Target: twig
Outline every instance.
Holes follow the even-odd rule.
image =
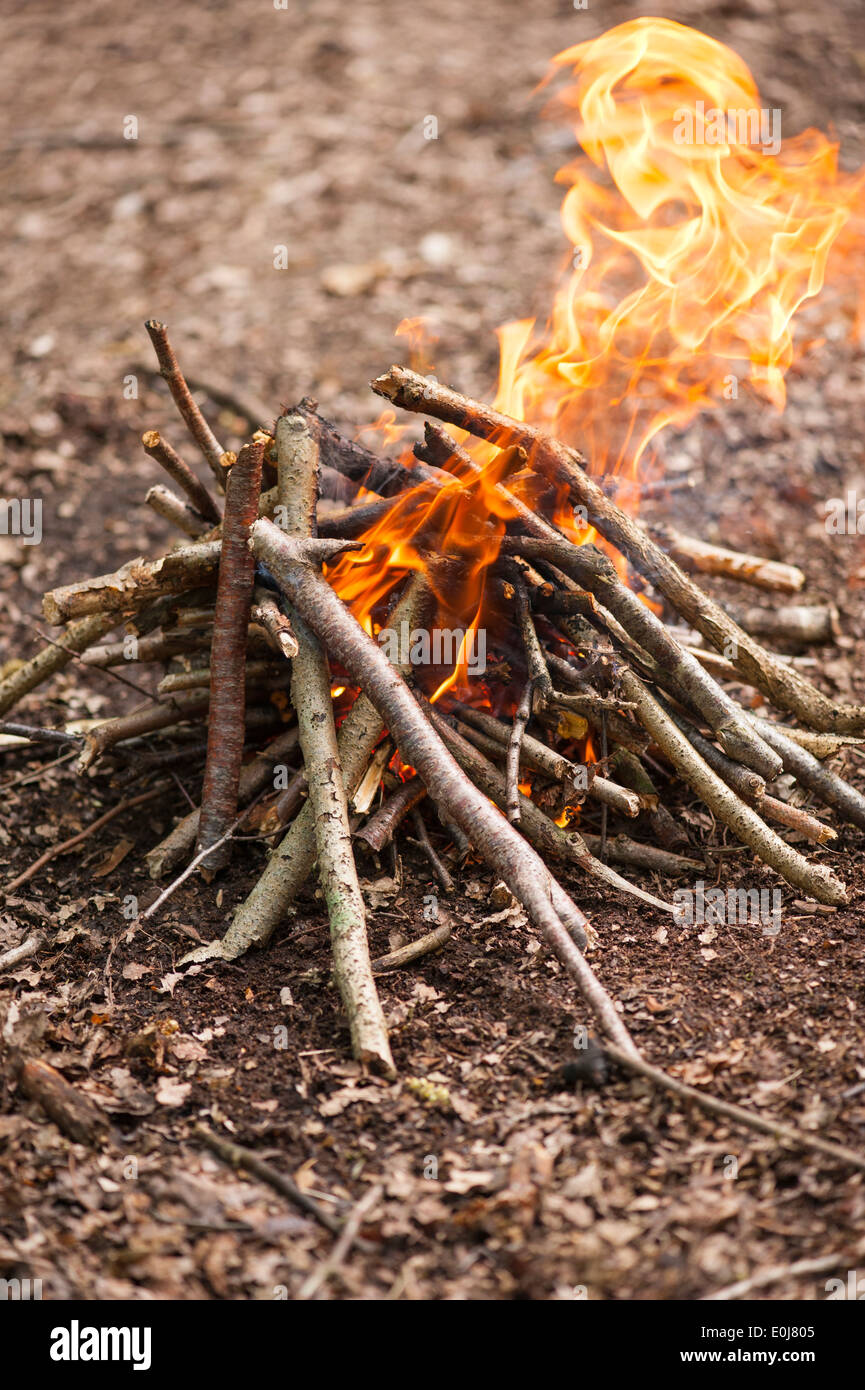
[[[426,789],[421,779],[415,777],[401,784],[386,799],[383,804],[361,829],[356,832],[355,838],[363,841],[373,850],[378,853],[390,843],[397,828],[407,814],[415,808],[426,795]]]
[[[534,691],[542,703],[548,703],[552,697],[553,687],[545,656],[540,644],[534,624],[525,583],[521,576],[515,574],[514,581],[517,609],[517,620],[525,653],[528,673]]]
[[[366,1215],[377,1205],[383,1193],[383,1188],[377,1184],[370,1189],[352,1210],[330,1254],[307,1278],[300,1287],[296,1296],[296,1301],[308,1301],[312,1299],[326,1280],[336,1271],[346,1258],[359,1233]]]
[[[614,863],[641,868],[667,876],[679,876],[685,873],[697,872],[705,867],[701,862],[660,848],[654,845],[637,842],[623,833],[607,839],[605,850],[607,859]],[[581,830],[582,838],[590,851],[600,858],[602,847],[601,838]]]
[[[520,821],[519,783],[519,770],[521,747],[525,726],[531,714],[533,687],[533,678],[530,676],[525,686],[513,718],[512,730],[507,748],[506,771],[507,793],[507,814],[511,824],[518,825]]]
[[[792,732],[764,719],[752,715],[752,720],[762,736],[781,756],[785,770],[793,774],[801,785],[809,789],[825,804],[834,808],[847,820],[861,828],[865,828],[865,797],[848,783],[820,763],[814,755],[795,741]]]
[[[147,320],[145,326],[154,348],[162,376],[166,382],[180,414],[193,438],[221,487],[224,480],[224,471],[222,463],[224,452],[195,402],[178,364],[174,351],[169,342],[165,325],[157,320]]]
[[[194,510],[205,520],[218,525],[222,518],[220,510],[210,493],[193,472],[167,441],[162,438],[157,431],[153,430],[145,433],[142,437],[142,444],[147,454],[155,459],[165,471],[185,492]]]
[[[7,735],[29,742],[44,742],[58,744],[79,744],[82,740],[83,735],[70,733],[60,730],[38,727],[10,721],[0,721],[0,734]]]
[[[273,595],[261,586],[256,586],[254,593],[254,602],[251,612],[252,620],[262,626],[270,638],[273,645],[285,659],[291,659],[298,654],[298,642],[292,630],[290,620],[282,611]]]
[[[838,609],[832,604],[810,605],[787,605],[768,608],[753,607],[743,609],[731,604],[726,607],[730,616],[752,636],[793,643],[800,647],[816,645],[835,641],[840,632]]]
[[[701,1301],[730,1301],[748,1296],[755,1290],[763,1288],[791,1279],[824,1273],[836,1268],[841,1269],[846,1268],[850,1258],[838,1252],[828,1255],[800,1260],[787,1265],[777,1265],[759,1269],[750,1277],[729,1285],[709,1295],[705,1295]]]
[[[162,517],[192,539],[198,539],[207,528],[198,513],[170,489],[161,484],[156,484],[149,489],[145,498],[145,504]]]
[[[59,844],[53,845],[48,849],[23,872],[3,886],[2,890],[7,896],[33,878],[44,865],[59,856],[70,851],[117,816],[151,800],[164,793],[168,785],[164,782],[146,792],[125,800],[106,812],[80,832]]]
[[[772,1136],[791,1147],[814,1151],[865,1172],[865,1157],[846,1147],[823,1139],[793,1126],[759,1115],[741,1107],[710,1095],[675,1079],[659,1068],[649,1063],[641,1056],[622,1052],[619,1047],[607,1045],[606,1041],[603,1045],[606,1054],[622,1066],[643,1076],[657,1085],[713,1114],[722,1116],[741,1126]]]
[[[105,721],[85,735],[84,745],[76,767],[79,773],[84,772],[115,744],[166,728],[192,719],[208,709],[209,696],[197,694],[184,697],[182,694],[171,698],[170,702],[150,704],[133,712]]]
[[[608,807],[610,803],[608,798],[602,795],[600,799],[602,803],[599,857],[602,862],[606,861],[608,821]],[[608,757],[608,739],[606,715],[602,713],[601,722],[601,756],[603,765],[606,766]],[[595,795],[597,795],[596,778],[592,784]]]
[[[412,813],[412,820],[417,837],[417,843],[424,853],[436,878],[445,893],[452,893],[454,886],[453,879],[439,857],[429,838],[425,823],[419,811],[415,809]]]
[[[397,949],[373,960],[372,965],[374,973],[382,973],[403,967],[441,948],[449,939],[452,934],[453,925],[450,921]]]
[[[805,575],[800,568],[745,553],[710,544],[686,535],[668,526],[655,524],[648,527],[649,534],[685,571],[721,576],[773,592],[796,593],[804,587]]]
[[[27,937],[23,942],[0,955],[0,970],[8,969],[18,964],[23,960],[37,953],[44,943],[44,935],[37,930]]]
[[[343,1223],[326,1211],[311,1197],[306,1194],[291,1181],[252,1151],[214,1133],[201,1123],[194,1125],[193,1135],[231,1167],[252,1173],[272,1187],[334,1235],[339,1235],[344,1229]]]
[[[118,624],[119,616],[115,613],[96,612],[70,624],[63,634],[63,640],[52,641],[34,657],[0,681],[0,715],[4,714],[24,695],[37,687],[63,668],[86,648],[97,642]]]

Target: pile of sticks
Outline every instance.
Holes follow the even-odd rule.
[[[81,773],[162,731],[172,739],[163,763],[191,748],[203,723],[207,728],[202,799],[147,856],[154,880],[187,865],[144,915],[148,917],[196,867],[209,879],[225,866],[244,821],[277,840],[267,864],[221,939],[194,950],[186,960],[233,959],[271,939],[316,865],[330,924],[334,966],[358,1060],[393,1075],[394,1066],[376,983],[376,972],[441,946],[450,929],[442,926],[380,962],[371,962],[355,854],[382,853],[406,820],[443,894],[453,890],[453,869],[471,853],[488,865],[575,982],[618,1058],[643,1062],[616,1008],[584,957],[593,927],[552,870],[571,867],[668,912],[672,904],[636,886],[618,871],[629,866],[669,878],[705,874],[707,861],[684,853],[689,837],[661,800],[658,783],[684,783],[732,835],[801,894],[828,905],[846,902],[845,884],[799,845],[825,846],[837,838],[833,825],[789,798],[792,784],[843,821],[865,828],[865,798],[824,762],[865,732],[865,708],[836,704],[807,681],[798,664],[761,646],[745,608],[736,619],[697,586],[689,573],[714,573],[786,595],[796,595],[805,577],[792,567],[706,545],[666,528],[647,526],[618,504],[639,485],[591,475],[585,458],[551,436],[398,366],[372,384],[394,406],[431,417],[413,463],[384,460],[337,433],[309,399],[258,426],[237,455],[223,450],[193,397],[161,323],[146,324],[165,381],[213,480],[208,487],[155,430],[143,435],[144,448],[176,487],[153,486],[146,502],[184,533],[185,540],[159,559],[133,558],[118,571],[53,590],[44,596],[44,616],[63,633],[0,682],[0,715],[73,659],[109,671],[157,662],[166,668],[154,699],[88,730],[77,753]],[[356,620],[329,580],[349,556],[374,562],[395,534],[409,539],[415,559],[378,603],[376,624],[396,633],[431,630],[457,614],[465,575],[484,552],[483,599],[494,657],[484,678],[429,702],[442,674],[390,655]],[[774,610],[775,634],[800,643],[832,637],[834,613],[794,605]],[[565,497],[594,534],[589,544],[555,523]],[[481,464],[443,425],[488,444]],[[446,524],[461,506],[478,527],[474,537]],[[783,717],[770,717],[754,690]],[[734,697],[750,687],[747,707]]]

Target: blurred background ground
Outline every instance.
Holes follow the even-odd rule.
[[[734,46],[752,67],[767,105],[782,107],[785,132],[834,125],[850,168],[865,158],[865,12],[856,0],[821,11],[801,3],[668,4],[660,11],[622,4],[444,0],[432,9],[388,3],[228,4],[33,3],[16,10],[5,0],[0,38],[6,97],[2,104],[0,419],[4,496],[43,497],[45,543],[27,549],[0,537],[0,661],[33,651],[42,591],[173,540],[142,502],[154,474],[137,441],[147,427],[183,442],[163,388],[139,372],[138,398],[124,398],[124,378],[149,356],[142,320],[164,318],[189,375],[217,376],[272,407],[311,393],[337,423],[361,426],[379,413],[365,383],[406,350],[393,334],[402,318],[423,316],[436,343],[430,362],[441,379],[487,397],[495,381],[497,324],[546,310],[564,251],[553,175],[572,150],[569,131],[540,117],[538,85],[556,51],[645,11],[688,22]],[[47,1011],[51,1060],[114,1109],[119,1129],[100,1155],[77,1149],[14,1096],[0,1123],[3,1181],[2,1272],[39,1275],[52,1297],[272,1297],[277,1286],[294,1292],[329,1242],[260,1185],[243,1183],[187,1142],[196,1115],[222,1122],[313,1188],[353,1200],[374,1180],[386,1187],[372,1254],[357,1259],[330,1291],[336,1296],[463,1297],[696,1297],[763,1266],[856,1247],[865,1210],[860,1179],[683,1114],[622,1077],[600,1092],[560,1093],[548,1070],[569,1054],[574,1002],[557,969],[520,936],[478,925],[484,908],[461,898],[462,934],[447,955],[382,986],[401,1071],[450,1087],[452,1107],[432,1110],[405,1088],[364,1084],[351,1066],[327,979],[320,910],[309,900],[310,935],[176,988],[170,972],[192,934],[219,931],[260,861],[252,849],[227,882],[216,921],[209,891],[193,886],[150,935],[116,949],[113,980],[104,973],[123,893],[145,891],[142,855],[168,825],[166,815],[118,822],[81,863],[61,860],[3,915],[4,950],[28,922],[62,929],[57,954],[10,976],[17,1004]],[[865,1107],[843,1095],[862,1079],[861,835],[845,831],[837,864],[853,886],[853,907],[831,918],[793,908],[782,962],[751,937],[716,953],[684,933],[674,949],[657,936],[662,919],[577,885],[603,939],[596,966],[649,1055],[689,1080],[862,1146]],[[842,612],[843,642],[824,655],[823,676],[843,698],[861,697],[864,553],[854,537],[846,549],[828,547],[816,507],[865,478],[862,357],[844,345],[841,316],[826,323],[826,341],[791,376],[791,408],[780,420],[752,403],[687,437],[700,493],[669,514],[698,533],[805,563],[812,597],[834,597]],[[98,814],[91,788],[63,771],[3,801],[0,830],[12,872]],[[118,690],[72,669],[26,706],[45,720],[116,707]],[[417,917],[417,897],[373,918],[374,946]],[[136,842],[120,877],[90,878],[121,832]],[[823,1297],[823,1280],[786,1281],[768,1296]],[[130,1040],[156,1021],[167,1045],[130,1053]],[[271,1031],[278,1022],[290,1035],[275,1067]],[[739,1181],[723,1181],[724,1156],[739,1159]],[[423,1177],[428,1154],[441,1162],[441,1183]],[[227,446],[239,422],[216,414]],[[287,247],[287,269],[273,269],[275,247]],[[140,1167],[132,1182],[122,1164],[131,1153]]]

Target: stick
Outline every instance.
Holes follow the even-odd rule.
[[[405,409],[432,415],[500,445],[520,445],[528,451],[533,468],[569,486],[573,500],[585,508],[588,522],[628,558],[637,570],[662,592],[679,614],[718,650],[730,656],[739,671],[779,707],[793,713],[817,730],[844,733],[865,732],[865,707],[836,704],[807,682],[795,668],[786,666],[740,628],[709,597],[701,592],[673,561],[640,528],[638,524],[611,501],[593,479],[584,472],[585,461],[579,453],[540,431],[396,365],[372,383],[372,390]]]
[[[114,573],[102,575],[47,592],[43,598],[43,612],[48,621],[58,624],[87,615],[113,615],[112,627],[118,623],[120,613],[136,609],[158,597],[198,587],[215,580],[220,560],[221,542],[210,542],[205,544],[185,546],[151,562],[141,557],[131,560]]]
[[[129,656],[130,648],[125,641],[94,646],[85,651],[80,658],[83,664],[103,669],[126,664],[143,664],[169,661],[176,656],[210,649],[210,636],[205,634],[193,634],[177,632],[168,634],[160,633],[150,634],[135,641],[135,659]]]
[[[302,1284],[296,1296],[296,1301],[308,1301],[313,1298],[321,1286],[338,1268],[346,1258],[357,1238],[364,1220],[369,1212],[377,1205],[383,1193],[383,1186],[373,1185],[352,1210],[330,1254]]]
[[[801,785],[809,789],[825,804],[833,807],[847,820],[861,828],[865,828],[865,797],[849,784],[819,762],[815,756],[795,741],[791,733],[768,721],[754,716],[750,717],[762,736],[781,756],[785,770],[793,774]]]
[[[750,1277],[729,1285],[711,1294],[705,1296],[699,1301],[730,1301],[747,1296],[754,1291],[789,1279],[823,1273],[837,1268],[842,1269],[850,1263],[851,1257],[836,1253],[830,1255],[804,1259],[785,1265],[776,1265],[758,1270]]]
[[[13,1071],[22,1092],[41,1106],[62,1132],[74,1141],[93,1146],[104,1141],[109,1127],[108,1118],[90,1098],[67,1081],[58,1071],[41,1059],[25,1059],[18,1057],[13,1060]]]
[[[298,653],[298,643],[291,627],[290,621],[280,608],[273,595],[259,585],[254,592],[255,601],[251,613],[252,620],[264,627],[276,649],[287,659],[292,659]]]
[[[46,646],[34,657],[0,681],[0,715],[5,714],[24,695],[37,687],[63,668],[78,655],[114,628],[119,620],[117,615],[97,612],[71,624],[57,641]]]
[[[200,538],[206,529],[200,516],[173,491],[161,484],[155,484],[146,494],[145,503],[155,512],[194,540]]]
[[[224,471],[222,461],[224,452],[195,402],[178,364],[174,351],[169,342],[165,325],[154,319],[146,321],[145,326],[154,348],[160,368],[160,373],[167,384],[180,414],[221,488],[224,481]]]
[[[686,572],[707,574],[724,577],[773,592],[796,593],[804,587],[805,576],[802,570],[796,567],[745,553],[710,544],[683,534],[669,526],[653,524],[647,528],[650,535]]]
[[[84,746],[75,769],[81,774],[95,763],[108,749],[119,743],[196,718],[201,713],[207,710],[209,701],[207,696],[197,694],[187,697],[173,696],[169,702],[161,704],[152,704],[128,714],[105,721],[85,735]]]
[[[0,955],[0,970],[8,969],[18,964],[23,960],[37,953],[44,943],[44,935],[37,931],[27,937],[23,942]]]
[[[449,939],[452,934],[453,926],[452,922],[447,922],[400,948],[373,960],[372,965],[374,973],[383,973],[403,967],[441,948]]]
[[[751,607],[744,609],[729,604],[728,611],[738,624],[751,635],[776,641],[784,641],[804,646],[834,642],[840,633],[838,609],[832,604],[819,605],[793,605],[770,608]]]
[[[317,638],[298,619],[294,620],[299,649],[292,666],[292,700],[296,710],[314,827],[320,881],[328,911],[335,978],[349,1019],[353,1056],[364,1065],[373,1065],[391,1076],[395,1071],[384,1016],[372,973],[367,936],[365,907],[352,850],[346,792],[335,729],[328,667]],[[276,426],[280,499],[285,512],[284,527],[288,536],[309,537],[314,526],[318,486],[318,448],[303,415],[281,416]]]
[[[403,783],[391,793],[379,809],[356,834],[355,838],[362,840],[375,852],[379,852],[391,842],[397,828],[407,814],[413,810],[426,795],[426,789],[421,780],[415,777]]]
[[[518,784],[521,747],[525,726],[531,713],[533,682],[531,676],[526,684],[514,715],[512,729],[507,747],[506,764],[507,804],[507,815],[512,824],[518,825],[520,821],[519,789]]]
[[[666,876],[679,876],[683,874],[702,870],[705,866],[698,861],[659,848],[653,845],[637,842],[623,833],[608,839],[606,843],[607,858],[614,863],[642,868]],[[588,849],[597,856],[601,849],[601,837],[581,830],[581,835]]]
[[[213,682],[214,670],[212,666],[172,672],[161,679],[157,686],[157,694],[160,698],[180,692],[202,688],[209,688]],[[244,687],[257,686],[272,689],[284,688],[288,681],[286,669],[275,666],[272,660],[261,659],[246,661],[244,672]]]
[[[777,799],[765,793],[765,785],[759,777],[728,758],[706,739],[685,719],[669,708],[664,700],[659,702],[707,764],[735,791],[746,801],[757,808],[762,816],[800,832],[814,843],[829,843],[837,838],[836,831],[802,810]]]
[[[169,783],[164,782],[142,794],[125,800],[109,810],[77,834],[64,841],[49,848],[24,871],[6,884],[2,890],[8,897],[24,883],[30,881],[43,866],[55,858],[70,851],[117,816],[151,800],[165,792]]]
[[[436,852],[431,842],[422,816],[416,808],[412,813],[412,820],[417,837],[416,842],[424,853],[437,880],[445,893],[450,894],[454,888],[453,879]]]
[[[263,445],[259,442],[245,445],[228,476],[210,666],[210,720],[197,843],[197,851],[214,850],[203,861],[204,869],[212,875],[227,865],[233,842],[223,834],[236,817],[243,746],[246,697],[245,679],[247,635],[254,582],[254,564],[247,545],[250,526],[256,517],[262,470]]]
[[[521,827],[525,835],[543,855],[570,863],[608,884],[667,912],[673,912],[673,906],[635,886],[590,854],[580,835],[562,830],[527,797],[520,794]],[[459,764],[477,786],[502,809],[506,809],[508,792],[505,779],[493,765],[468,743],[435,711],[430,709],[430,717],[432,724]]]
[[[253,526],[253,549],[268,563],[293,605],[316,630],[321,640],[376,706],[400,748],[403,759],[417,770],[432,797],[472,840],[477,849],[497,871],[526,910],[550,949],[556,954],[597,1015],[605,1031],[627,1049],[635,1047],[611,1001],[568,935],[550,898],[551,880],[545,865],[511,825],[495,811],[487,799],[460,770],[458,764],[420,710],[409,689],[377,645],[356,622],[327,583],[310,567],[298,559],[290,539],[264,519]]]
[[[764,1117],[736,1105],[702,1092],[669,1076],[666,1072],[644,1060],[643,1056],[624,1053],[617,1047],[604,1043],[603,1047],[608,1056],[624,1067],[643,1076],[659,1087],[667,1090],[687,1101],[694,1103],[709,1113],[722,1116],[740,1126],[773,1136],[777,1140],[793,1147],[820,1153],[841,1163],[865,1172],[865,1157],[846,1147],[820,1138],[790,1125]]]
[[[423,482],[443,482],[439,473],[419,463],[412,469],[393,459],[381,459],[359,442],[347,440],[316,412],[316,403],[305,397],[298,408],[304,415],[313,438],[318,444],[321,466],[332,468],[354,482],[383,497],[390,497]]]
[[[526,585],[521,575],[515,574],[514,580],[517,608],[517,619],[526,659],[526,665],[532,688],[531,693],[536,692],[541,703],[548,703],[552,697],[553,686],[543,651],[536,632],[529,603]]]
[[[535,737],[524,732],[521,743],[521,761],[556,781],[562,782],[570,789],[575,789],[579,780],[580,769],[572,762]],[[457,700],[452,700],[449,707],[463,722],[469,724],[500,746],[502,752],[507,748],[510,738],[510,730],[507,724],[485,711],[477,709]]]
[[[619,673],[623,693],[636,704],[638,718],[684,779],[717,817],[787,881],[821,902],[839,904],[847,901],[846,887],[827,866],[811,864],[763,823],[758,815],[735,794],[707,764],[633,672],[624,666]]]
[[[36,727],[30,725],[8,721],[0,721],[0,735],[9,736],[29,742],[45,742],[59,744],[77,744],[81,742],[82,735],[70,733],[60,730]]]
[[[216,1134],[199,1122],[193,1129],[193,1135],[231,1167],[252,1173],[272,1187],[301,1210],[312,1217],[330,1233],[337,1235],[343,1230],[342,1223],[324,1209],[313,1199],[254,1152]]]
[[[221,512],[208,490],[167,441],[162,438],[156,430],[146,431],[142,438],[142,444],[147,454],[156,460],[177,485],[185,492],[195,512],[206,521],[218,525],[221,521]]]

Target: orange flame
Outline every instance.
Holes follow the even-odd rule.
[[[797,309],[823,286],[828,253],[860,200],[864,179],[839,172],[836,146],[815,129],[780,139],[781,112],[762,108],[757,87],[745,63],[725,45],[673,21],[641,17],[557,55],[557,67],[572,66],[576,79],[560,100],[577,117],[575,132],[585,154],[560,171],[557,179],[570,185],[562,206],[562,225],[573,248],[572,269],[557,294],[543,344],[531,353],[532,321],[506,325],[502,330],[498,408],[539,424],[587,452],[594,470],[635,473],[657,435],[667,425],[683,426],[698,412],[736,396],[740,375],[780,410],[785,400],[784,376],[793,356],[792,321]]]
[[[500,365],[496,407],[584,449],[596,473],[608,471],[633,479],[650,465],[659,432],[737,395],[740,379],[780,410],[785,400],[784,377],[793,357],[794,314],[822,288],[830,248],[851,240],[852,218],[862,194],[863,176],[839,171],[836,145],[815,129],[778,140],[777,113],[762,109],[756,84],[742,59],[714,39],[669,20],[641,17],[559,54],[554,64],[575,74],[558,103],[575,116],[575,132],[583,152],[557,176],[568,185],[561,219],[572,250],[546,329],[540,336],[532,319],[506,325],[499,331]],[[461,615],[466,629],[480,622],[486,569],[496,558],[509,510],[495,489],[503,474],[491,445],[467,445],[480,471],[471,475],[457,458],[447,465],[454,479],[440,488],[424,484],[412,490],[364,538],[365,548],[341,559],[330,580],[370,633],[375,630],[374,611],[398,580],[411,570],[424,569],[443,604]],[[405,320],[398,331],[408,334],[414,361],[426,354],[420,320]],[[576,541],[595,538],[556,507],[554,517]],[[435,695],[463,681],[465,642],[460,660]],[[387,411],[381,419],[392,439],[400,431]],[[449,571],[430,557],[458,558]],[[453,570],[462,575],[460,591],[454,592]]]

